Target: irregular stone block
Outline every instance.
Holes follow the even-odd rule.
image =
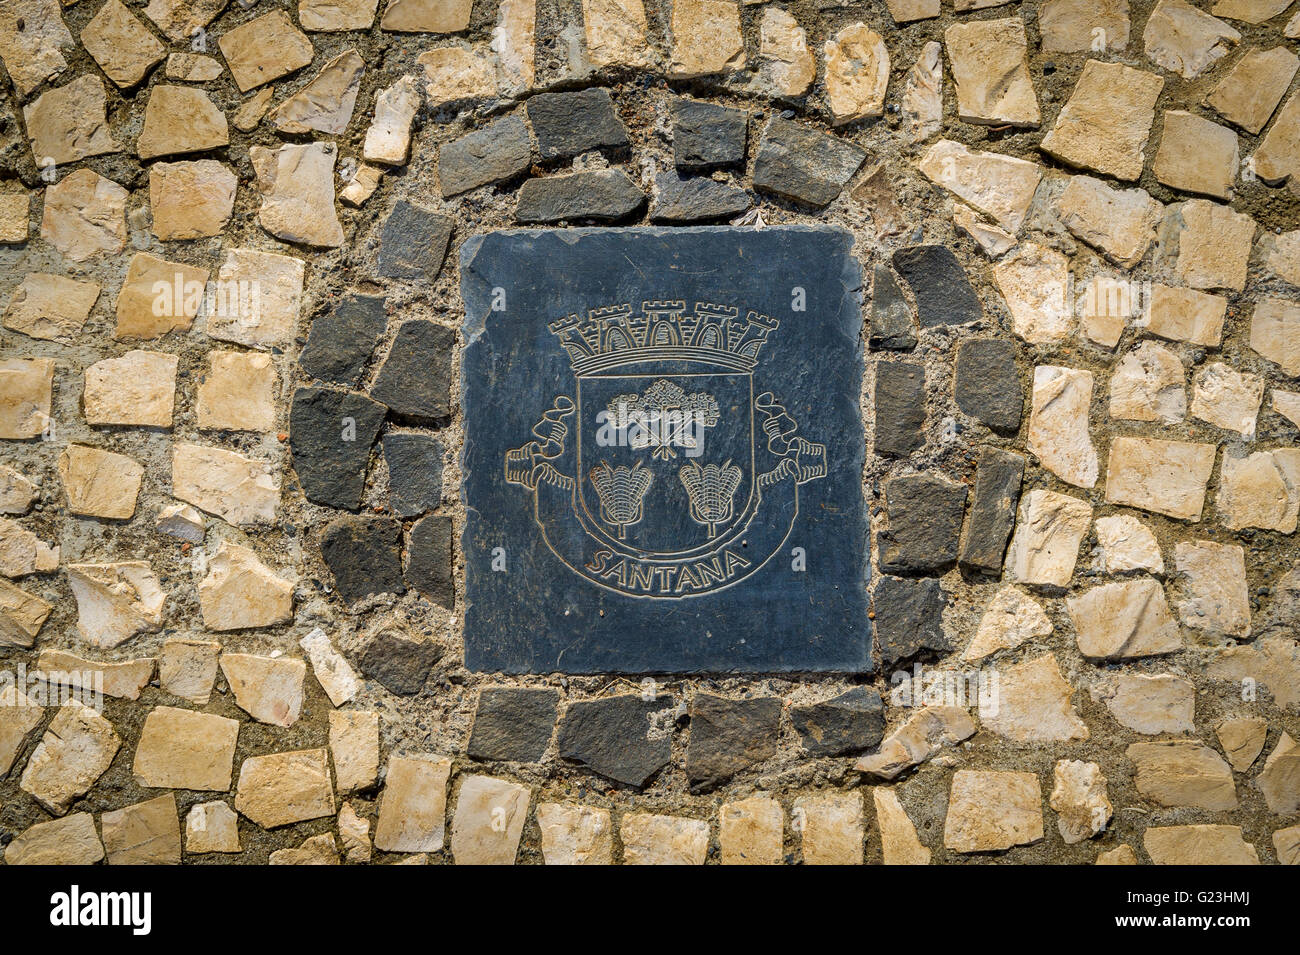
[[[872,350],[882,349],[906,351],[913,349],[917,343],[916,324],[910,307],[893,273],[887,266],[878,265],[875,270],[872,285],[870,324],[868,343]]]
[[[774,697],[734,700],[699,692],[693,702],[691,713],[691,735],[686,755],[686,773],[694,790],[703,791],[717,787],[739,772],[773,757],[776,753],[776,740],[782,707],[780,700]]]
[[[388,278],[433,281],[439,272],[445,259],[453,228],[452,218],[399,199],[386,219],[380,233],[380,244],[377,260],[379,274]]]
[[[700,172],[718,167],[745,163],[748,114],[743,110],[678,97],[671,103],[670,112],[673,129],[674,165],[683,172]]]
[[[661,723],[657,728],[652,720],[672,706],[672,698],[665,695],[648,698],[627,694],[603,699],[580,701],[569,704],[560,724],[558,742],[559,756],[584,765],[601,776],[629,786],[641,787],[670,761],[670,739],[669,725]]]
[[[1004,554],[1013,529],[1016,511],[1020,498],[1025,462],[1019,454],[990,447],[981,447],[978,454],[975,485],[964,535],[961,540],[958,562],[962,570],[997,576],[1002,572]]]
[[[753,184],[756,190],[819,208],[833,201],[866,159],[866,152],[854,144],[785,119],[773,118],[763,131],[754,165]]]
[[[858,791],[823,795],[797,797],[794,804],[794,815],[805,865],[863,865],[864,828],[862,796]]]
[[[613,841],[613,828],[610,812],[602,808],[556,803],[542,803],[537,806],[537,820],[541,835],[541,851],[546,865],[612,865]]]
[[[884,705],[878,691],[867,687],[855,687],[822,703],[797,705],[790,707],[791,720],[800,738],[804,751],[813,756],[839,756],[852,754],[878,745],[883,737],[885,722]]]
[[[951,850],[963,853],[1003,850],[1016,846],[1035,843],[1043,838],[1040,783],[1034,773],[1025,772],[958,770],[953,777],[944,834],[944,846]]]
[[[451,760],[445,757],[425,756],[390,757],[373,843],[377,850],[391,852],[436,852],[442,849],[445,835],[446,789],[451,769]]]
[[[528,126],[520,116],[505,117],[443,146],[438,154],[437,173],[443,198],[454,196],[488,184],[510,180],[528,171],[533,161]],[[582,95],[578,94],[540,94],[528,101],[530,113],[537,99],[549,95]]]
[[[1127,505],[1194,522],[1199,521],[1204,504],[1205,493],[1215,459],[1215,445],[1123,436],[1114,438],[1111,443],[1106,476],[1106,503]]]
[[[1013,579],[1027,584],[1063,588],[1069,585],[1077,562],[1080,545],[1091,521],[1092,509],[1087,501],[1071,496],[1043,490],[1034,490],[1022,501],[1014,535],[1006,559],[1007,569]]]
[[[937,579],[907,580],[891,577],[880,577],[873,595],[875,637],[881,664],[889,666],[925,651],[945,652],[951,647],[942,626],[942,613],[948,602]]]
[[[366,676],[376,680],[392,693],[405,696],[414,695],[422,689],[433,667],[442,656],[442,649],[431,641],[411,640],[387,630],[380,633],[368,646],[361,657],[360,666]]]
[[[91,813],[78,812],[59,819],[37,823],[16,836],[6,847],[4,857],[6,865],[39,865],[43,866],[64,865],[92,865],[104,859],[104,849]]]
[[[540,93],[529,98],[526,104],[527,116],[537,140],[540,158],[544,161],[573,157],[597,149],[626,147],[628,143],[627,131],[617,114],[609,90],[601,88],[592,88],[575,92]]]
[[[904,248],[893,252],[892,263],[896,271],[908,285],[916,302],[920,324],[923,329],[944,325],[961,325],[980,320],[983,316],[982,308],[963,268],[953,253],[944,246],[929,245]]]
[[[1022,420],[1024,398],[1020,375],[1015,360],[1017,348],[1013,342],[999,339],[968,339],[959,344],[954,365],[953,395],[959,409],[998,433],[1015,434]]]
[[[110,722],[89,707],[72,698],[61,706],[29,759],[19,782],[20,788],[35,798],[46,810],[56,815],[65,815],[73,802],[85,794],[109,767],[121,744],[121,740]]]
[[[385,407],[362,394],[315,386],[296,389],[290,411],[290,446],[294,469],[306,497],[313,502],[333,507],[357,511],[362,502],[370,453],[386,415]]]
[[[1131,744],[1125,754],[1135,765],[1134,785],[1140,794],[1160,806],[1197,808],[1222,811],[1237,809],[1238,803],[1231,768],[1216,752],[1198,741],[1172,741]]]
[[[453,527],[451,518],[439,515],[428,515],[414,524],[409,533],[407,543],[407,563],[405,574],[406,581],[429,600],[448,609],[455,607],[455,592],[453,540]]]
[[[380,369],[371,391],[372,397],[388,406],[395,413],[420,418],[443,418],[450,414],[451,355],[457,337],[454,330],[430,321],[412,320],[403,323],[398,329],[392,346]]]
[[[402,594],[406,590],[401,569],[402,526],[396,521],[384,518],[342,517],[328,524],[321,537],[321,555],[333,575],[336,589],[346,602],[353,603],[367,596],[381,593]]]
[[[256,824],[268,829],[333,815],[335,808],[327,751],[322,748],[249,757],[244,760],[238,778],[235,806],[238,812]]]
[[[911,362],[882,362],[876,362],[873,401],[875,416],[874,448],[877,454],[907,456],[925,446],[925,370],[922,364]]]
[[[303,701],[306,666],[302,660],[283,657],[269,657],[247,654],[222,653],[220,660],[221,669],[229,684],[237,705],[259,721],[278,726],[292,726],[299,717]]]
[[[527,180],[520,190],[516,212],[517,220],[524,223],[551,223],[569,220],[616,221],[629,216],[641,208],[646,196],[622,169],[601,169]]]
[[[1127,659],[1175,652],[1183,648],[1182,636],[1170,612],[1163,588],[1158,581],[1142,577],[1136,580],[1099,586],[1066,601],[1080,651],[1086,657],[1102,659]]]
[[[719,809],[719,839],[722,865],[778,865],[783,861],[784,829],[784,812],[776,799],[755,795],[747,799],[726,803]]]
[[[450,846],[454,860],[459,865],[514,865],[524,824],[527,818],[530,792],[527,787],[489,776],[471,775],[464,778],[459,791],[453,820]]]
[[[629,813],[623,817],[620,832],[624,865],[704,865],[707,854],[709,841],[709,824],[701,820],[640,813]]]
[[[103,813],[100,819],[107,864],[112,865],[180,865],[182,852],[179,817],[174,793],[168,794],[117,810]]]
[[[141,787],[226,792],[230,789],[239,722],[228,718],[169,707],[161,706],[153,709],[146,718],[135,753],[133,772],[136,783]]]
[[[1155,865],[1259,865],[1258,853],[1254,846],[1244,842],[1240,826],[1202,825],[1149,827],[1143,832],[1144,847]]]
[[[967,496],[967,486],[933,474],[926,473],[892,478],[884,482],[888,526],[880,530],[877,535],[878,565],[883,573],[898,575],[917,574],[939,576],[956,562]]]
[[[540,761],[548,746],[556,723],[560,696],[558,690],[530,687],[490,687],[480,692],[472,730],[467,746],[467,755],[474,759],[532,763]]]
[[[656,176],[654,201],[650,213],[650,219],[654,222],[683,223],[726,219],[739,215],[751,207],[752,203],[748,194],[737,187],[708,178],[682,178],[671,171]]]
[[[299,358],[299,365],[311,377],[352,387],[358,384],[376,343],[384,334],[387,322],[384,296],[349,293],[327,314],[316,317],[312,322],[307,342]]]

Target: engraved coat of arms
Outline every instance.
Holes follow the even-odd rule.
[[[826,476],[826,446],[805,439],[777,396],[755,384],[761,350],[780,323],[770,317],[732,305],[668,300],[607,306],[560,318],[548,325],[568,355],[574,377],[572,393],[558,394],[533,427],[530,440],[505,454],[504,479],[532,494],[536,522],[549,549],[574,572],[600,587],[634,597],[678,599],[710,593],[735,584],[760,570],[787,539],[798,514],[799,486]]]

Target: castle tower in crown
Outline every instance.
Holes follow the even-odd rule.
[[[747,373],[752,372],[767,336],[778,328],[779,321],[751,310],[742,321],[737,307],[698,302],[689,313],[685,301],[644,301],[639,313],[628,303],[592,309],[585,318],[573,313],[550,323],[548,329],[558,337],[569,356],[572,369],[578,377],[607,373],[614,369],[651,363],[682,362]]]

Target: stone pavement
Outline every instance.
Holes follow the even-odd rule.
[[[731,0],[260,0],[8,0],[0,10],[0,847],[5,863],[506,863],[599,864],[1300,863],[1300,449],[1299,13],[1285,0],[882,0],[840,7]]]

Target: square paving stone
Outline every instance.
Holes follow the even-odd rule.
[[[328,313],[315,319],[312,323],[307,343],[298,362],[306,373],[315,378],[356,387],[377,342],[384,334],[387,323],[384,297],[379,295],[348,294]]]
[[[939,575],[957,562],[959,536],[961,531],[967,494],[966,486],[934,474],[916,474],[893,478],[884,482],[888,526],[881,529],[877,537],[879,569],[884,573],[899,575]]]
[[[453,222],[451,218],[399,199],[385,221],[380,234],[380,246],[377,257],[379,274],[387,278],[433,280],[441,269],[451,237]]]
[[[467,309],[462,387],[467,439],[462,463],[467,520],[462,540],[466,566],[466,665],[473,670],[580,673],[869,671],[870,667],[865,509],[860,476],[865,450],[858,405],[863,374],[861,276],[847,233],[828,227],[795,226],[759,230],[722,227],[498,232],[470,239],[462,250],[462,291]]]
[[[776,742],[782,708],[781,700],[774,697],[734,700],[700,692],[693,701],[690,742],[687,750],[685,768],[693,791],[706,791],[720,785],[741,771],[773,757],[776,751]]]
[[[858,686],[825,702],[792,706],[790,710],[791,720],[806,752],[815,756],[838,756],[862,751],[881,743],[885,726],[885,707],[880,693],[873,688]]]
[[[676,99],[672,105],[674,165],[684,172],[698,172],[722,166],[744,163],[747,138],[747,113],[743,110],[685,99]]]
[[[574,702],[569,705],[560,724],[557,744],[560,757],[582,764],[595,773],[628,786],[641,787],[667,764],[671,757],[671,721],[664,722],[670,715],[675,700],[668,695],[623,694],[606,698]]]
[[[623,147],[628,144],[627,131],[616,112],[608,89],[593,88],[575,92],[540,93],[527,100],[526,111],[536,137],[541,159],[545,161],[576,156],[594,149]]]
[[[524,762],[538,762],[549,744],[558,714],[559,691],[547,688],[491,687],[480,693],[467,753],[472,759]]]
[[[393,513],[400,517],[415,517],[437,507],[442,498],[443,447],[440,441],[429,434],[391,432],[382,437],[382,448],[389,471],[389,504]]]

